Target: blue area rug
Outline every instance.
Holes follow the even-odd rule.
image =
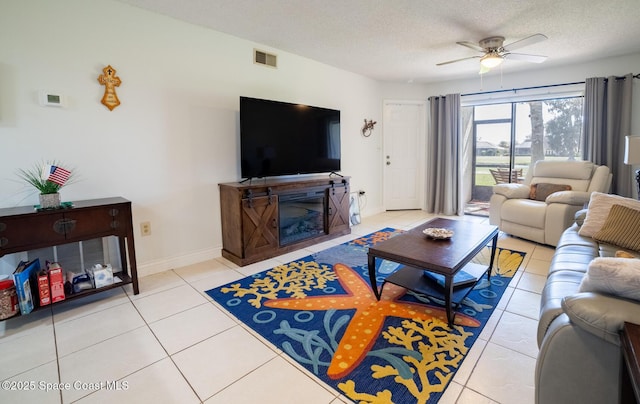
[[[525,253],[498,248],[490,283],[484,276],[459,307],[453,327],[448,326],[441,300],[411,292],[391,284],[385,285],[381,300],[377,302],[368,280],[367,257],[368,247],[401,233],[400,229],[386,228],[374,233],[206,292],[241,321],[248,325],[328,384],[355,402],[384,403],[435,403],[441,396],[483,328],[524,258]],[[377,263],[377,276],[381,280],[397,269],[400,265],[387,261]],[[490,248],[485,248],[472,262],[489,265]]]

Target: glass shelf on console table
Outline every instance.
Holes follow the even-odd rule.
[[[11,254],[111,236],[117,236],[122,271],[115,274],[121,281],[101,288],[88,290],[66,296],[65,301],[98,293],[131,283],[135,294],[139,293],[134,243],[131,202],[121,197],[74,201],[71,207],[56,209],[36,210],[33,205],[0,209],[0,257]]]

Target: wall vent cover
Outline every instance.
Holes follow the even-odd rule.
[[[260,50],[254,49],[254,63],[275,68],[277,68],[277,55],[268,53]]]

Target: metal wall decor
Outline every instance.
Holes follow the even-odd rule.
[[[362,135],[366,137],[370,136],[374,127],[377,122],[376,121],[364,119],[364,125],[362,129]]]

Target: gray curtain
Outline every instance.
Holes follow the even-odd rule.
[[[462,179],[462,142],[460,138],[460,94],[449,94],[449,95],[429,98],[430,110],[429,125],[427,138],[426,185],[427,212],[431,213],[449,215],[464,215],[464,209]]]
[[[605,165],[609,167],[613,175],[611,192],[626,197],[632,197],[634,184],[631,167],[624,164],[625,135],[631,135],[631,115],[633,74],[629,74],[622,78],[610,77],[606,78],[602,77],[588,78],[585,83],[584,118],[584,131],[583,142],[584,158],[599,165]]]

